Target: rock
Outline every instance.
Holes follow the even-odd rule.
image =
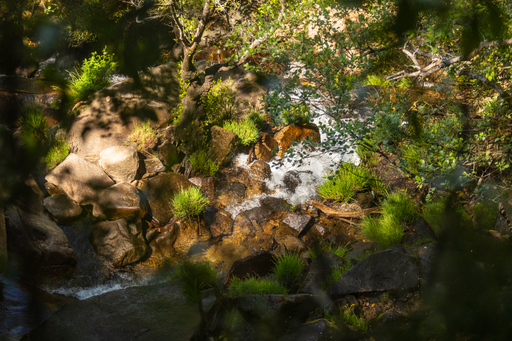
[[[114,146],[101,151],[100,156],[99,163],[103,170],[117,183],[125,182],[129,183],[135,179],[139,165],[139,160],[136,148],[127,146]]]
[[[233,222],[234,222],[229,213],[223,210],[219,210],[209,207],[203,212],[203,216],[213,238],[215,238],[230,235],[232,234],[233,226]]]
[[[64,193],[61,189],[56,186],[55,185],[48,182],[45,182],[44,187],[48,194],[51,195]]]
[[[374,251],[374,243],[370,242],[357,241],[357,242],[350,246],[352,250],[344,257],[347,259],[351,261],[355,261],[364,254],[370,252]]]
[[[71,221],[79,217],[82,212],[82,208],[72,200],[64,193],[54,194],[44,199],[43,204],[48,211],[57,222],[58,223],[63,223]]]
[[[329,294],[334,296],[370,292],[386,291],[400,289],[413,289],[417,287],[419,283],[419,271],[415,263],[413,258],[402,253],[390,250],[386,250],[369,256],[349,269],[340,280],[331,285],[329,290]]]
[[[161,232],[154,240],[150,242],[150,246],[152,250],[154,255],[161,258],[169,258],[174,256],[174,244],[177,238],[179,231],[179,227],[176,225],[174,220],[171,220],[168,224],[161,228]]]
[[[324,291],[324,286],[327,281],[328,277],[332,274],[333,268],[334,268],[340,265],[340,258],[335,254],[331,252],[322,252],[317,259],[313,260],[309,267],[308,271],[304,279],[299,288],[299,292],[307,293],[315,295],[321,296]]]
[[[405,240],[408,244],[412,245],[418,242],[433,241],[438,240],[435,234],[426,220],[420,217],[416,222],[412,230],[404,236],[403,240]]]
[[[41,325],[26,336],[25,341],[61,341],[70,340],[81,341],[92,340],[103,341],[152,340],[191,340],[202,322],[198,304],[187,298],[180,281],[172,281],[154,285],[134,287],[110,292],[84,300],[71,302]]]
[[[432,283],[432,276],[431,274],[433,262],[436,255],[437,249],[437,243],[433,242],[432,242],[418,246],[418,257],[420,261],[420,266],[422,277],[421,281],[423,287]]]
[[[265,251],[259,251],[254,253],[249,256],[234,262],[229,271],[225,282],[225,286],[228,286],[234,276],[243,279],[252,276],[264,277],[272,273],[273,269],[275,265],[276,259],[272,252]]]
[[[72,152],[81,157],[89,155],[98,156],[104,150],[110,147],[122,145],[127,141],[136,121],[135,117],[145,120],[149,119],[154,120],[156,125],[166,122],[170,119],[173,109],[180,101],[179,96],[179,86],[177,68],[174,63],[169,63],[154,68],[140,78],[144,91],[134,83],[132,78],[112,85],[97,92],[93,101],[74,121],[69,130],[66,138]]]
[[[113,221],[105,221],[93,225],[89,239],[93,247],[97,254],[103,257],[115,267],[122,267],[136,262],[146,255],[147,246],[142,235],[141,219],[137,217],[130,220],[123,218]]]
[[[164,172],[166,169],[165,165],[161,162],[159,158],[153,157],[148,157],[150,158],[146,158],[143,160],[144,170],[144,174],[153,174],[157,173]]]
[[[169,169],[173,166],[182,162],[184,156],[180,156],[180,153],[177,147],[170,141],[165,141],[157,148],[158,157],[165,166]]]
[[[184,218],[175,222],[175,224],[178,230],[177,237],[174,246],[174,250],[180,255],[185,256],[190,256],[195,254],[202,253],[207,250],[208,242],[211,237],[210,231],[206,227],[204,221],[196,221],[188,218]]]
[[[142,180],[139,184],[139,188],[144,195],[144,200],[147,200],[150,210],[148,219],[156,226],[165,226],[172,216],[171,207],[171,201],[175,194],[179,193],[183,189],[187,189],[193,185],[188,179],[181,175],[176,173],[164,173],[151,178]]]
[[[263,181],[267,180],[271,178],[271,169],[269,164],[261,160],[257,160],[251,164],[249,168],[249,176],[256,180]]]
[[[46,181],[53,184],[61,189],[74,201],[81,205],[94,203],[99,192],[106,188],[114,185],[114,181],[98,167],[91,164],[74,154],[69,154],[64,161],[55,168],[45,177]]]
[[[37,275],[65,275],[69,274],[73,271],[76,264],[76,259],[73,250],[70,246],[67,238],[63,231],[52,221],[42,214],[36,215],[26,212],[14,206],[10,206],[5,210],[7,240],[9,253],[17,256],[23,263],[27,270],[32,272]]]
[[[289,214],[288,214],[284,217],[283,222],[296,231],[297,231],[297,235],[299,235],[304,232],[308,232],[307,231],[314,221],[312,217],[308,215],[300,215],[291,213]]]
[[[344,333],[337,326],[330,322],[324,319],[319,319],[321,320],[312,321],[302,325],[294,331],[279,338],[279,341],[320,341],[343,340]]]
[[[189,178],[188,180],[192,183],[200,188],[202,192],[206,195],[209,200],[212,201],[215,199],[215,179],[212,177],[203,178],[199,178],[195,177],[196,178]]]
[[[235,219],[233,226],[233,234],[240,234],[247,235],[253,232],[262,231],[261,223],[269,216],[269,212],[261,207],[257,207],[250,210],[240,213]]]
[[[295,192],[295,189],[303,182],[300,178],[299,173],[296,171],[288,171],[283,178],[283,182],[285,186],[286,189],[292,192]]]
[[[279,131],[274,137],[279,145],[279,149],[278,156],[283,157],[284,153],[289,149],[293,141],[299,142],[305,139],[310,139],[316,142],[320,142],[320,135],[319,130],[317,126],[313,124],[307,124],[300,126],[288,126]]]
[[[235,148],[238,144],[239,140],[238,136],[234,133],[226,129],[217,126],[213,126],[211,130],[212,138],[210,144],[209,157],[214,161],[224,166],[229,164],[232,160],[235,155]]]
[[[128,183],[119,183],[106,189],[99,194],[97,201],[93,205],[92,215],[98,218],[109,220],[116,220],[125,217],[140,215],[141,209],[140,197],[136,188]]]
[[[292,236],[287,236],[282,239],[277,240],[277,241],[283,249],[284,250],[277,250],[278,253],[286,252],[290,252],[299,253],[305,250],[306,246],[303,241],[302,242],[299,238]]]
[[[239,203],[243,201],[246,197],[246,193],[247,189],[246,185],[240,182],[230,182],[226,187],[221,189],[217,191],[217,195],[218,195],[217,199],[223,206],[227,206]]]
[[[14,204],[18,207],[22,209],[23,211],[38,215],[43,212],[43,205],[44,195],[43,193],[32,176],[30,176],[24,183],[20,185],[14,198]]]
[[[270,134],[262,132],[258,141],[255,146],[255,154],[257,159],[267,162],[271,160],[273,156],[277,153],[279,146],[277,142]]]
[[[0,207],[0,274],[1,276],[6,269],[7,267],[8,256],[7,249],[7,244],[6,227],[5,220],[4,211],[3,207]]]
[[[286,200],[282,198],[269,197],[265,197],[259,200],[261,205],[261,206],[270,211],[278,212],[287,211],[291,210],[291,206]]]

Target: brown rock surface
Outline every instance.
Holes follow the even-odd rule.
[[[73,220],[77,218],[82,212],[82,208],[72,200],[64,193],[54,194],[44,199],[43,204],[46,209],[50,212],[54,219],[59,223],[68,222]]]
[[[226,129],[217,126],[213,126],[211,130],[212,138],[210,144],[209,157],[214,161],[222,165],[227,165],[231,161],[234,156],[235,148],[239,140],[238,136],[234,133]]]
[[[305,139],[312,139],[313,141],[320,142],[320,135],[319,130],[317,126],[313,124],[308,124],[300,126],[288,126],[279,131],[274,137],[279,145],[279,152],[278,154],[281,158],[284,154],[284,152],[288,150],[292,144],[292,142],[299,142]]]
[[[139,166],[139,161],[136,148],[127,146],[114,146],[101,151],[100,156],[99,163],[103,170],[117,183],[126,182],[130,182],[134,180]]]
[[[140,213],[140,198],[137,189],[133,186],[127,183],[120,183],[103,190],[98,196],[98,200],[93,205],[93,215],[101,219],[112,220],[116,220],[120,218],[137,215]]]
[[[273,156],[277,153],[279,145],[277,141],[269,134],[263,132],[260,139],[255,146],[255,154],[257,159],[267,162],[270,161]]]

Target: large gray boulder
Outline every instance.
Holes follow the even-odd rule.
[[[23,263],[26,269],[37,275],[66,275],[72,272],[76,264],[76,259],[73,250],[70,246],[67,238],[63,231],[56,224],[43,214],[35,215],[24,211],[14,206],[8,206],[5,212],[8,248],[10,254],[16,255]]]
[[[71,302],[22,339],[26,341],[88,341],[92,340],[101,341],[125,341],[129,340],[146,341],[191,340],[201,323],[201,316],[198,303],[186,298],[182,285],[180,281],[174,281],[148,286],[134,287],[110,292],[84,300]]]
[[[129,183],[135,179],[139,165],[139,160],[136,148],[128,146],[113,146],[102,151],[100,154],[99,164],[102,168],[116,183],[127,182]]]
[[[46,209],[50,213],[57,223],[64,223],[72,221],[80,216],[82,212],[82,208],[76,203],[72,200],[64,193],[60,193],[58,194],[54,194],[44,199],[43,204]]]
[[[137,189],[133,186],[127,183],[119,183],[108,188],[101,192],[98,196],[97,202],[94,203],[93,208],[93,215],[101,219],[114,220],[125,217],[139,215],[141,206],[140,205],[140,198]]]
[[[71,152],[63,162],[54,169],[45,177],[46,181],[60,188],[74,201],[81,205],[94,203],[99,192],[115,184],[113,180],[99,167],[88,162]]]
[[[418,287],[419,281],[419,270],[413,258],[400,252],[389,249],[369,256],[348,270],[341,279],[330,286],[329,291],[330,295],[336,296],[360,293],[386,291],[400,289],[414,289]]]
[[[115,221],[106,221],[95,224],[92,228],[89,239],[93,247],[97,254],[103,257],[115,267],[121,267],[136,262],[146,255],[147,247],[142,234],[141,220],[137,217],[129,220],[124,217]]]

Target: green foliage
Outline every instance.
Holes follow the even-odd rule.
[[[30,145],[34,145],[39,144],[47,138],[48,120],[44,115],[41,105],[35,102],[28,102],[23,105],[21,111],[21,118],[19,122],[20,126],[21,134],[25,142]]]
[[[389,82],[385,80],[386,79],[382,76],[374,75],[369,75],[365,83],[366,85],[381,86],[388,86],[389,84]]]
[[[181,121],[183,110],[183,100],[187,94],[187,90],[190,85],[190,82],[184,80],[181,75],[181,68],[182,62],[178,62],[177,65],[179,72],[179,83],[180,87],[179,100],[180,100],[173,113],[173,124],[178,125]]]
[[[455,203],[450,204],[448,195],[441,197],[434,197],[431,201],[424,204],[422,214],[423,218],[427,221],[434,231],[438,237],[446,226],[446,212],[450,211],[458,216],[458,219],[466,226],[473,226],[472,218],[469,215],[464,209],[462,205]],[[476,211],[481,211],[479,213],[480,219],[477,218],[477,222],[482,222],[484,227],[489,227],[489,222],[480,220],[487,218],[490,212],[484,207],[477,207]],[[491,221],[494,222],[495,215]]]
[[[228,292],[231,297],[236,297],[248,295],[280,294],[286,295],[287,291],[285,287],[278,283],[272,280],[267,278],[263,278],[251,277],[242,280],[237,277],[232,277],[228,291]]]
[[[309,122],[311,118],[310,110],[308,105],[304,103],[298,104],[290,104],[283,107],[280,112],[279,116],[274,119],[277,124],[281,124],[294,126],[295,125],[305,124]]]
[[[218,279],[216,270],[212,268],[210,264],[205,262],[197,262],[195,263],[187,260],[180,263],[174,276],[175,279],[182,279],[184,286],[184,293],[190,298],[195,301],[200,301],[200,292],[205,289],[218,287]]]
[[[292,253],[287,253],[282,255],[277,259],[274,270],[274,274],[278,282],[285,287],[291,292],[293,292],[297,290],[300,283],[302,277],[302,273],[304,269],[304,262],[298,254]]]
[[[496,216],[498,209],[498,204],[491,201],[483,201],[471,207],[471,211],[472,210],[475,216],[475,226],[482,229],[491,230],[495,228]]]
[[[351,330],[357,331],[361,333],[366,333],[368,329],[368,324],[353,312],[352,307],[351,305],[341,312],[342,316],[342,320],[348,325]]]
[[[203,212],[205,208],[209,205],[209,201],[200,190],[198,187],[192,186],[184,191],[183,187],[180,192],[174,196],[171,202],[172,207],[171,210],[173,214],[176,218],[181,218],[186,217],[197,216]]]
[[[415,204],[413,200],[408,196],[406,192],[399,191],[397,192],[390,193],[382,204],[381,209],[382,207],[383,216],[392,216],[402,223],[406,224],[410,224],[416,221],[418,217],[418,212]]]
[[[240,139],[241,144],[246,146],[257,141],[259,135],[259,131],[257,126],[255,122],[249,117],[248,117],[241,121],[228,121],[223,123],[223,128],[231,131],[235,133]]]
[[[89,95],[109,85],[109,78],[114,72],[118,64],[114,60],[114,55],[107,53],[106,46],[100,56],[95,52],[93,52],[90,58],[84,60],[80,69],[70,73],[71,78],[70,85],[70,97],[75,101],[85,100]]]
[[[358,191],[370,190],[374,189],[382,193],[386,193],[386,188],[378,178],[368,169],[362,166],[355,166],[352,164],[347,163],[342,165],[334,176],[329,177],[329,179],[319,186],[318,193],[323,200],[328,199],[339,202],[348,202],[353,199],[353,198]]]
[[[69,145],[63,137],[62,139],[55,139],[52,141],[50,149],[45,157],[45,161],[47,165],[50,170],[54,168],[66,158],[69,153]]]
[[[201,150],[194,153],[189,156],[189,160],[191,163],[194,169],[206,176],[210,176],[210,177],[215,175],[219,169],[219,164],[213,161],[209,156],[207,150]]]
[[[207,95],[203,100],[206,116],[206,123],[209,125],[213,125],[222,126],[224,121],[231,120],[236,117],[239,110],[239,104],[236,98],[237,91],[233,89],[233,82],[229,78],[224,84],[220,78],[219,80],[213,82],[213,84]]]
[[[151,149],[155,147],[158,142],[159,137],[155,130],[151,126],[149,121],[141,124],[140,127],[136,122],[134,128],[130,134],[128,138],[131,141],[136,143],[138,149]]]

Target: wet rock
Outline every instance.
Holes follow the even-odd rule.
[[[110,341],[120,341],[135,340],[139,341],[170,340],[191,340],[202,322],[198,304],[188,299],[179,280],[154,285],[134,287],[110,292],[84,300],[71,302],[33,331],[26,337],[26,341],[63,341],[68,340],[83,341],[87,340]]]
[[[219,190],[217,199],[222,205],[227,206],[239,203],[245,199],[246,196],[247,186],[240,182],[230,182],[226,187]]]
[[[145,158],[143,161],[144,166],[145,174],[153,174],[161,172],[164,172],[166,169],[165,165],[158,158],[154,157],[148,157],[150,158]]]
[[[171,201],[175,194],[179,193],[183,187],[183,189],[187,189],[193,185],[188,179],[181,175],[176,173],[164,173],[151,178],[140,181],[138,187],[142,192],[150,207],[150,211],[149,218],[154,225],[159,226],[164,226],[172,218],[171,205]]]
[[[373,251],[375,247],[373,243],[369,242],[358,241],[352,245],[351,246],[351,251],[344,257],[350,261],[354,261],[366,253],[371,252]]]
[[[181,163],[183,157],[181,157],[178,148],[174,144],[169,141],[165,141],[158,147],[157,154],[158,152],[158,157],[165,166],[170,169],[174,165]]]
[[[213,238],[215,238],[232,234],[233,224],[234,221],[229,213],[223,210],[219,210],[212,208],[208,208],[204,211],[203,216]]]
[[[206,195],[209,200],[212,201],[215,199],[215,180],[213,177],[201,178],[196,177],[194,178],[189,178],[188,180],[195,185],[200,188],[202,192]]]
[[[249,168],[249,176],[256,180],[263,181],[267,180],[271,178],[271,169],[269,164],[261,160],[257,160],[251,164]]]
[[[261,206],[270,211],[279,212],[285,211],[289,211],[291,210],[291,206],[286,200],[282,198],[269,197],[265,197],[259,200],[261,205]]]
[[[308,232],[307,231],[314,221],[312,217],[308,215],[300,215],[291,213],[289,214],[288,214],[284,217],[283,222],[296,231],[297,231],[297,235],[299,235],[304,232]]]
[[[226,129],[217,126],[213,126],[211,130],[212,138],[210,144],[209,157],[214,161],[222,165],[226,165],[230,163],[235,155],[235,149],[239,141],[238,136],[234,133]]]
[[[91,164],[74,154],[69,154],[66,159],[48,174],[45,178],[48,182],[60,188],[74,201],[81,205],[94,203],[99,192],[106,188],[114,185],[114,181],[100,168]]]
[[[313,321],[302,325],[296,330],[279,338],[279,341],[321,341],[342,340],[344,333],[340,331],[339,327],[328,321],[324,319]]]
[[[44,199],[43,204],[46,209],[58,223],[63,223],[71,221],[79,217],[82,212],[82,208],[72,200],[64,193],[54,194]]]
[[[103,257],[115,267],[120,267],[137,262],[146,254],[147,246],[142,235],[141,221],[139,217],[130,219],[123,218],[113,221],[105,221],[93,225],[89,239],[96,253]]]
[[[174,249],[178,254],[190,256],[198,253],[202,253],[207,250],[208,242],[211,237],[210,231],[206,227],[204,220],[196,221],[189,218],[185,218],[175,222],[175,224],[178,230],[177,238],[174,244]]]
[[[127,183],[119,183],[106,189],[99,194],[97,202],[93,206],[92,214],[97,218],[109,220],[116,220],[125,217],[140,215],[141,204],[140,206],[140,198],[137,189],[133,186]]]
[[[329,290],[329,294],[335,296],[359,293],[385,291],[399,289],[413,289],[417,287],[419,283],[419,271],[415,263],[413,258],[402,253],[390,250],[386,250],[369,256],[349,269],[340,280],[334,283]]]
[[[233,234],[242,234],[247,235],[253,232],[259,231],[260,233],[262,230],[262,223],[269,215],[268,211],[261,207],[257,207],[250,210],[240,213],[235,219],[233,226]]]
[[[29,177],[18,189],[18,191],[14,197],[14,205],[22,209],[23,211],[38,215],[38,214],[42,213],[44,209],[43,205],[44,195],[33,177]]]
[[[161,228],[160,227],[160,232],[154,240],[150,242],[150,246],[153,252],[156,257],[164,258],[168,258],[174,256],[174,244],[177,238],[180,229],[176,225],[174,220],[171,220],[168,224]]]
[[[38,275],[66,275],[72,272],[76,264],[76,259],[73,250],[70,246],[67,238],[63,231],[52,221],[42,214],[36,215],[26,212],[14,206],[8,206],[5,212],[7,239],[9,254],[16,255],[23,263],[26,269]]]
[[[260,133],[260,137],[261,137],[255,146],[255,154],[257,159],[267,162],[271,160],[273,156],[277,153],[279,144],[277,142],[272,136],[267,133],[262,132],[264,133]]]
[[[316,142],[320,142],[320,135],[319,130],[317,126],[313,124],[307,124],[300,126],[297,125],[293,126],[288,126],[279,131],[274,137],[279,145],[279,150],[278,154],[281,158],[286,151],[290,148],[291,144],[296,141],[299,142],[305,139],[310,139]]]
[[[115,146],[106,149],[101,152],[100,155],[99,163],[103,170],[117,183],[127,182],[128,183],[134,180],[139,166],[139,161],[136,148],[127,146]]]
[[[232,277],[237,277],[241,279],[246,278],[252,276],[256,276],[263,277],[271,274],[275,264],[276,259],[272,252],[266,251],[259,251],[249,256],[234,262],[229,271],[225,283],[227,287],[231,281]]]
[[[412,245],[419,242],[424,241],[435,241],[437,238],[435,234],[426,220],[420,217],[416,222],[412,230],[404,236],[403,240],[405,240],[408,244]]]
[[[278,253],[291,252],[295,253],[299,253],[305,250],[306,246],[304,242],[298,238],[294,236],[286,236],[285,238],[275,240],[281,245],[279,245],[280,247],[275,251]]]

